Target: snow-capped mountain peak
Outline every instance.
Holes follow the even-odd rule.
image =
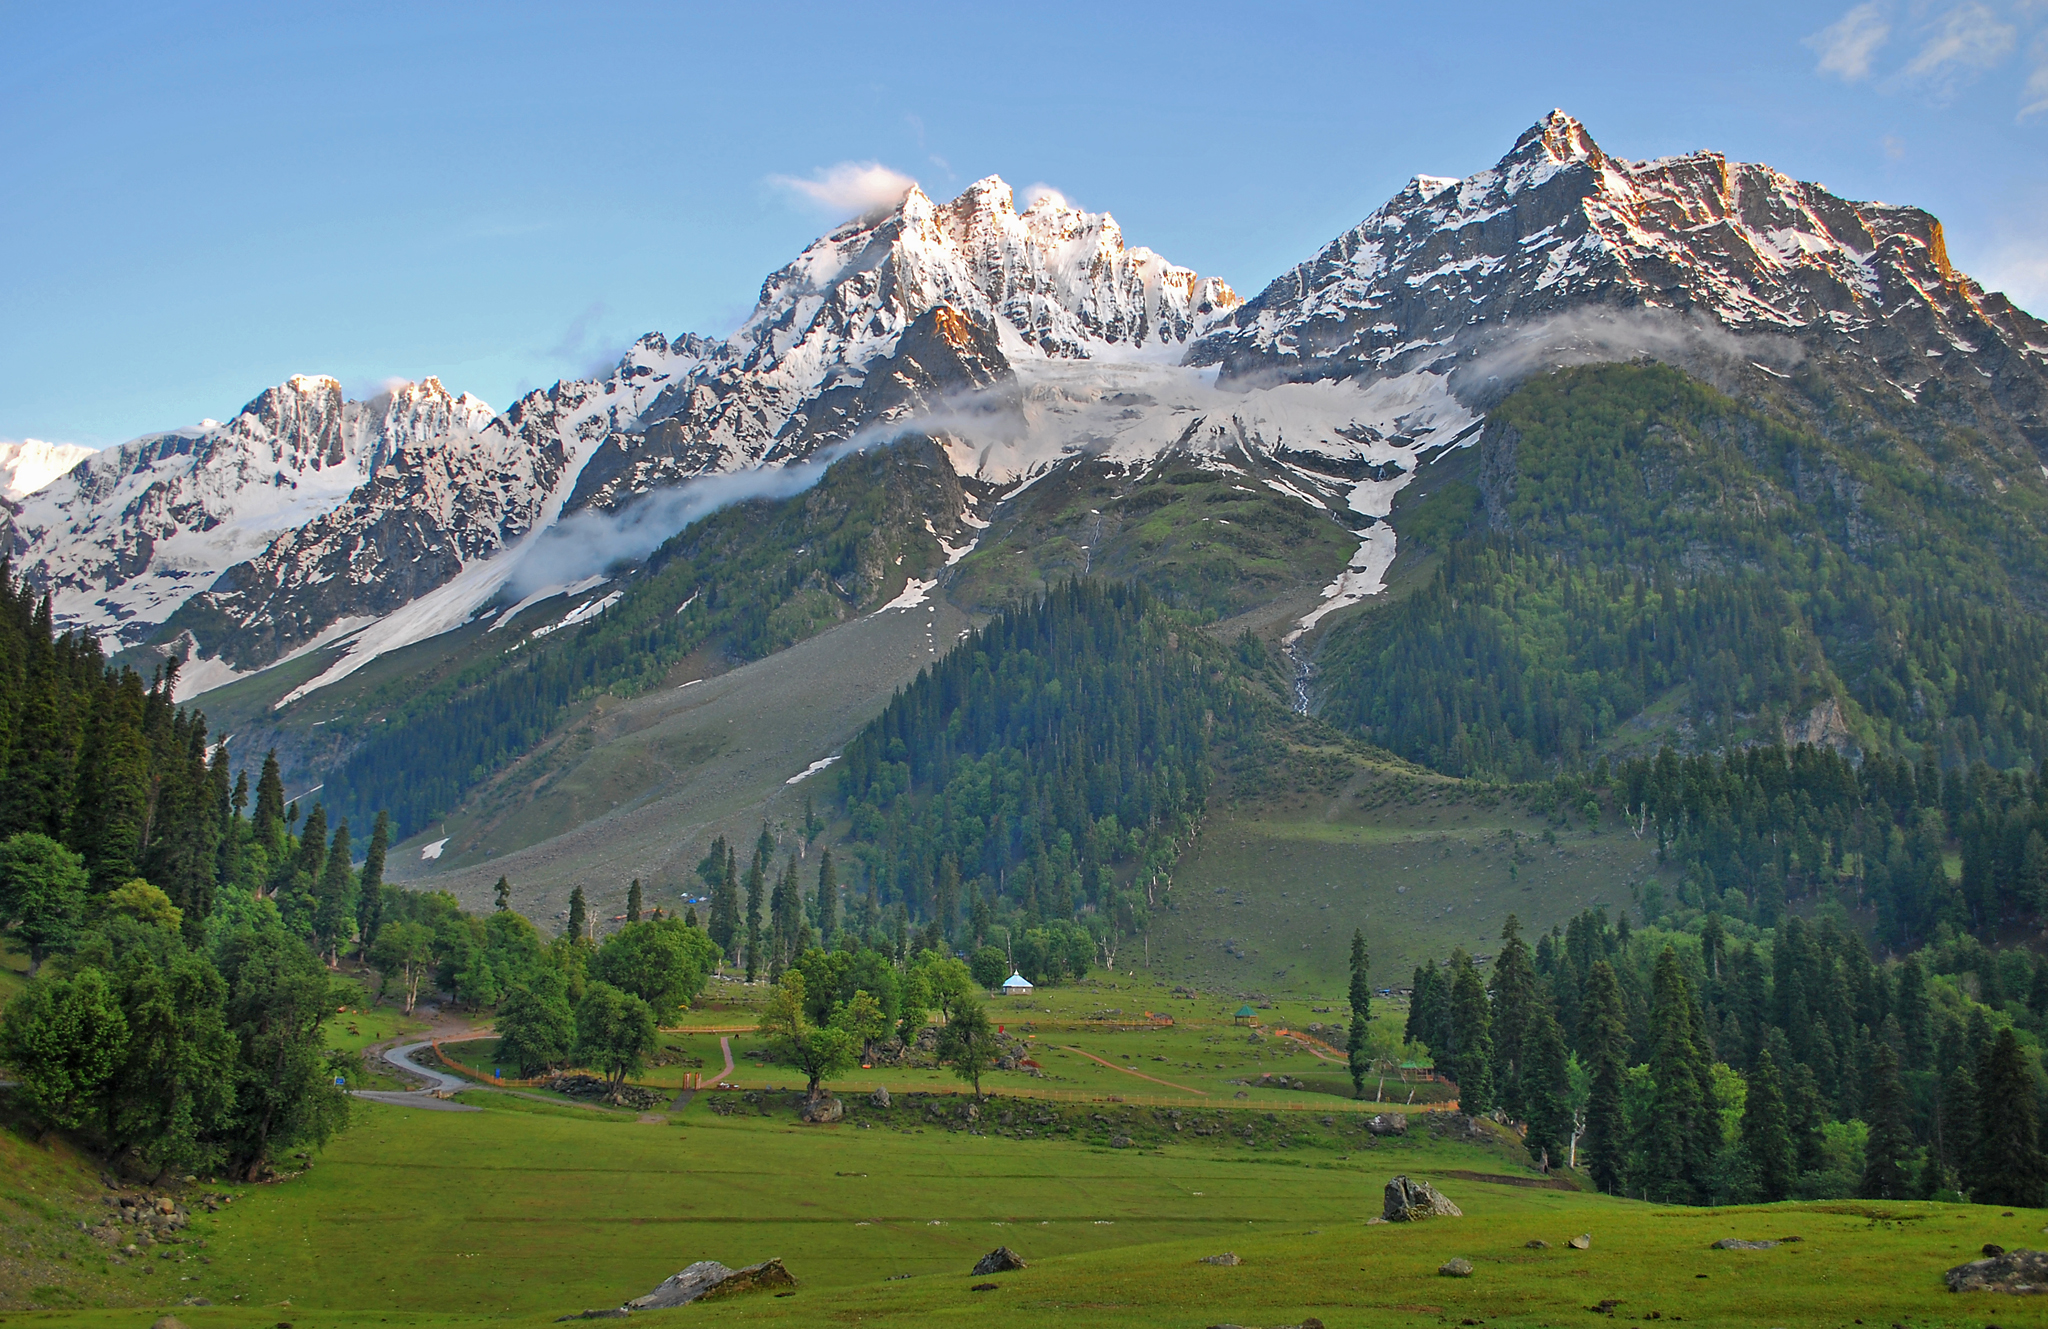
[[[490,407],[470,396],[452,396],[436,380],[396,385],[366,402],[346,401],[338,379],[321,375],[296,375],[258,395],[228,421],[150,435],[87,457],[22,502],[13,539],[15,558],[34,584],[52,594],[59,624],[95,633],[109,649],[146,640],[170,614],[235,564],[259,554],[282,533],[299,529],[342,503],[399,449],[463,436],[491,419]]]
[[[1944,348],[1974,352],[1999,345],[1999,372],[2014,376],[2004,395],[2020,433],[2040,428],[2048,328],[1950,266],[1938,221],[1920,209],[1846,200],[1763,165],[1734,162],[1711,150],[1634,163],[1606,154],[1578,120],[1557,110],[1530,128],[1495,166],[1455,182],[1420,175],[1394,198],[1243,306],[1190,349],[1189,362],[1220,365],[1223,377],[1319,379],[1451,368],[1517,337],[1541,334],[1545,321],[1568,310],[1613,321],[1622,315],[1709,322],[1736,334],[1769,333],[1862,365],[1871,382],[1913,397],[1930,378],[1974,377],[1979,369]]]
[[[0,497],[18,501],[39,490],[67,472],[80,461],[95,454],[95,450],[75,444],[49,442],[32,438],[19,441],[0,442]]]

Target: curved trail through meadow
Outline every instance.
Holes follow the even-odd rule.
[[[1166,1080],[1111,1062],[1077,1047],[1062,1045],[1068,1050],[1076,1053],[1116,1071],[1184,1092],[1206,1097],[1207,1091],[1185,1086]]]

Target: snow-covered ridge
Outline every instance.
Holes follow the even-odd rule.
[[[14,557],[35,586],[52,593],[59,625],[96,633],[110,649],[143,640],[179,606],[234,564],[260,553],[278,534],[296,529],[340,504],[401,441],[446,437],[479,427],[492,416],[488,407],[470,396],[453,396],[430,378],[362,402],[346,402],[335,378],[297,376],[259,395],[229,421],[151,435],[90,456],[25,500],[16,523]]]
[[[1710,151],[1635,163],[1605,154],[1578,121],[1558,110],[1531,128],[1496,166],[1461,180],[1424,176],[1242,307],[1190,349],[1190,363],[1219,365],[1225,379],[1346,377],[1429,368],[1443,372],[1568,310],[1604,315],[1633,311],[1710,321],[1735,334],[1771,333],[1874,364],[1909,393],[1931,376],[1975,373],[1974,369],[1931,362],[1928,351],[2002,346],[2002,367],[2034,380],[2024,394],[2039,401],[2044,326],[1951,267],[1937,219],[1919,209],[1845,200],[1816,185]]]
[[[0,442],[0,496],[18,501],[43,488],[86,458],[95,455],[95,450],[74,444],[49,442],[35,439],[26,439],[18,442]]]
[[[985,387],[1018,364],[1041,359],[1178,361],[1188,340],[1242,301],[1226,284],[1173,264],[1144,247],[1128,247],[1113,216],[1076,210],[1050,197],[1019,213],[1009,185],[991,175],[942,205],[914,187],[894,210],[844,223],[764,281],[754,312],[696,377],[677,383],[647,409],[639,432],[600,452],[570,504],[611,510],[639,494],[698,475],[789,461],[852,438],[862,430],[923,411],[950,392]]]

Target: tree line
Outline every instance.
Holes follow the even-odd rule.
[[[2042,1154],[2042,1033],[2048,1030],[2048,961],[2026,958],[2027,990],[1991,1006],[1973,996],[1972,968],[1986,954],[1978,943],[1952,940],[1880,966],[1854,932],[1790,915],[1774,932],[1739,936],[1708,914],[1696,932],[1638,931],[1596,909],[1528,944],[1511,915],[1489,968],[1460,950],[1415,972],[1406,1032],[1458,1086],[1461,1109],[1524,1122],[1531,1156],[1587,1167],[1602,1190],[1674,1203],[1717,1203],[1856,1195],[1872,1198],[1965,1198],[2002,1205],[2048,1205],[2048,1163]]]

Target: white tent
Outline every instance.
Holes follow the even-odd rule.
[[[1034,990],[1033,984],[1024,978],[1020,972],[1013,972],[1012,976],[1001,985],[1000,992],[1004,995],[1024,995],[1029,994]]]

